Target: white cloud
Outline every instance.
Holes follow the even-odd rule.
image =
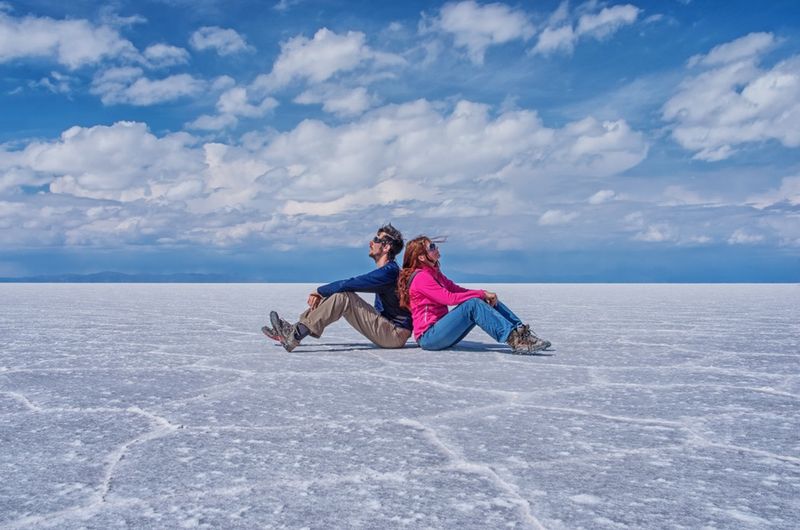
[[[202,168],[197,157],[188,146],[192,140],[188,135],[178,134],[158,138],[148,131],[144,124],[131,122],[119,122],[111,126],[97,126],[89,128],[73,127],[65,131],[58,140],[51,142],[33,142],[19,152],[0,152],[0,171],[29,171],[33,180],[41,184],[49,181],[51,191],[55,193],[67,193],[79,196],[120,200],[131,200],[142,197],[147,193],[148,181],[177,180]]]
[[[765,193],[752,196],[748,198],[746,202],[751,204],[757,208],[762,209],[782,202],[786,202],[791,205],[795,206],[800,205],[800,176],[787,177],[782,179],[780,188],[771,190]]]
[[[683,186],[675,185],[666,187],[663,194],[666,200],[665,205],[669,206],[682,205],[711,205],[723,203],[722,199],[703,196],[698,192],[687,189]]]
[[[714,47],[708,54],[693,56],[687,63],[691,67],[698,65],[707,66],[717,66],[759,57],[764,53],[774,47],[775,43],[775,37],[770,33],[760,33],[752,33],[728,43]]]
[[[216,106],[218,115],[202,115],[185,126],[191,129],[202,130],[219,130],[236,126],[239,121],[238,117],[257,118],[263,116],[278,106],[278,100],[268,96],[253,99],[246,88],[234,86],[225,90],[218,99]],[[227,86],[227,82],[217,82],[214,84],[221,87]]]
[[[643,213],[640,211],[636,211],[630,213],[625,216],[623,220],[626,225],[628,229],[640,229],[644,227],[645,222]]]
[[[574,49],[577,38],[571,25],[563,25],[558,27],[547,27],[540,33],[536,44],[532,51],[536,53],[547,55],[559,51],[570,54]]]
[[[66,75],[56,71],[52,71],[48,77],[41,78],[39,81],[29,83],[29,86],[34,87],[42,87],[56,94],[69,94],[72,90],[72,84],[77,81],[76,78]]]
[[[149,65],[155,67],[167,67],[187,63],[189,59],[189,54],[185,49],[161,43],[149,46],[144,50],[143,55]]]
[[[350,89],[333,86],[321,86],[303,92],[294,99],[294,103],[305,104],[323,104],[323,110],[341,117],[353,117],[361,114],[370,108],[377,102],[377,98],[369,94],[366,88],[362,87]]]
[[[92,82],[91,93],[100,96],[101,100],[105,105],[120,104],[128,104],[140,106],[152,105],[198,94],[206,87],[206,83],[187,74],[172,75],[162,79],[152,80],[143,76],[143,71],[136,67],[121,67],[106,70],[97,74]]]
[[[698,74],[685,79],[677,92],[663,107],[662,117],[673,124],[672,136],[682,147],[695,152],[695,159],[710,161],[723,160],[733,155],[739,146],[775,139],[787,147],[800,147],[800,85],[800,55],[791,56],[767,70],[758,67],[759,56],[772,45],[773,39],[770,34],[752,34],[715,48],[708,55],[692,60],[695,65],[711,66]]]
[[[540,32],[536,44],[531,52],[535,54],[547,55],[557,52],[572,53],[578,41],[582,38],[605,39],[622,28],[635,22],[642,10],[630,4],[612,6],[603,8],[598,12],[586,12],[579,16],[576,22],[571,22],[567,2],[562,2],[557,10],[553,13],[544,29]],[[584,10],[597,8],[595,3],[588,3],[581,7]]]
[[[281,44],[281,53],[274,63],[270,74],[259,76],[253,84],[254,88],[273,90],[283,87],[296,80],[304,80],[313,84],[324,82],[340,72],[352,71],[369,61],[373,62],[376,66],[394,66],[404,64],[404,60],[398,56],[374,51],[365,42],[365,34],[360,32],[349,31],[345,34],[338,34],[323,27],[316,32],[312,39],[299,35]]]
[[[281,0],[273,6],[273,9],[277,11],[282,12],[286,11],[295,6],[300,4],[304,0]]]
[[[251,103],[250,98],[246,89],[241,87],[235,87],[224,92],[220,97],[216,105],[218,110],[222,114],[249,117],[261,117],[278,105],[278,101],[271,97],[264,97],[256,104]]]
[[[109,57],[129,56],[134,58],[138,53],[133,45],[127,40],[122,38],[116,30],[107,26],[96,26],[85,20],[79,19],[58,20],[46,17],[31,17],[15,18],[0,12],[0,63],[26,58],[50,58],[71,69],[75,69],[88,64],[95,64]]]
[[[755,244],[763,241],[764,237],[760,235],[749,233],[742,229],[737,229],[730,237],[727,242],[732,245],[742,245]]]
[[[216,131],[236,126],[238,124],[238,120],[234,115],[219,114],[215,115],[202,115],[185,125],[186,128],[196,130]]]
[[[585,14],[580,16],[575,33],[579,36],[585,35],[600,39],[604,38],[619,30],[623,26],[633,24],[642,10],[630,4],[625,5],[620,5],[604,8],[598,13],[594,14]]]
[[[659,223],[657,224],[650,225],[643,231],[638,233],[634,236],[634,240],[649,242],[663,242],[672,241],[676,239],[673,228],[669,224],[663,223]]]
[[[590,119],[569,124],[561,129],[545,128],[535,112],[523,110],[507,111],[493,118],[488,106],[465,101],[459,102],[449,114],[441,114],[430,102],[421,100],[401,105],[389,105],[370,112],[357,121],[334,128],[316,120],[306,120],[292,131],[277,136],[267,149],[276,166],[294,167],[293,186],[286,191],[303,196],[316,193],[325,201],[337,198],[374,180],[375,176],[390,171],[393,177],[426,182],[432,189],[438,186],[468,189],[476,179],[502,181],[513,188],[531,189],[530,181],[579,175],[601,177],[617,173],[638,164],[645,156],[647,149],[641,134],[631,131],[624,122],[602,124]]]
[[[443,104],[422,100],[376,108],[347,123],[333,125],[306,119],[287,132],[271,131],[242,138],[240,146],[200,142],[186,133],[158,137],[140,123],[120,122],[111,126],[73,127],[51,142],[32,142],[22,148],[0,146],[0,186],[13,196],[17,185],[49,185],[48,200],[60,198],[76,209],[62,225],[54,222],[44,231],[31,230],[25,237],[60,238],[82,244],[119,238],[125,240],[201,241],[219,245],[258,235],[260,222],[299,223],[303,230],[339,236],[368,217],[386,215],[387,207],[411,220],[463,230],[465,219],[481,216],[503,216],[509,211],[530,211],[542,204],[540,194],[565,179],[610,176],[629,169],[644,157],[647,147],[641,134],[630,130],[624,122],[604,124],[588,118],[557,128],[547,128],[533,110],[507,109],[495,112],[490,106],[462,100],[446,111]],[[258,104],[233,97],[223,109],[249,112]],[[543,223],[573,221],[577,212],[543,215]],[[111,204],[122,209],[89,219],[86,210]],[[291,238],[274,237],[282,244],[296,244],[299,232],[291,232]],[[120,72],[122,78],[139,74]],[[230,114],[205,119],[227,119]]]
[[[193,33],[190,38],[190,44],[194,49],[199,50],[214,49],[219,55],[224,56],[248,50],[249,48],[245,39],[233,29],[226,29],[215,26],[206,26],[200,28]]]
[[[566,224],[577,218],[579,214],[576,212],[565,212],[557,209],[555,210],[547,210],[539,219],[538,224],[544,226],[559,225]]]
[[[433,27],[453,36],[455,46],[466,50],[471,61],[477,64],[482,64],[486,50],[489,46],[501,44],[515,40],[527,40],[534,35],[534,28],[523,11],[513,9],[503,3],[494,3],[481,5],[472,0],[445,4],[441,9],[438,19],[433,22]]]
[[[387,206],[398,202],[411,200],[421,196],[430,196],[430,191],[415,181],[393,179],[385,180],[370,188],[353,192],[334,200],[325,202],[300,201],[290,200],[286,202],[283,212],[289,215],[307,214],[317,216],[329,216],[339,214],[356,209],[362,209],[366,207],[376,205]]]
[[[616,197],[616,193],[612,190],[600,190],[591,196],[588,200],[589,203],[595,205],[610,201]]]

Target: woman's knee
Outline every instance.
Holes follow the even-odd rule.
[[[474,309],[481,306],[486,303],[480,298],[472,298],[462,303],[464,304],[463,305],[470,309]]]
[[[471,322],[476,322],[477,315],[481,312],[485,310],[487,305],[482,299],[478,298],[473,298],[466,301],[462,304],[465,308]]]

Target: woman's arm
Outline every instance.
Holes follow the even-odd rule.
[[[430,272],[425,271],[416,275],[410,288],[415,292],[438,304],[453,306],[461,303],[472,298],[484,298],[485,292],[482,290],[470,290],[459,287],[460,291],[453,291],[447,288],[450,285],[456,285],[449,281],[440,283],[436,281]]]

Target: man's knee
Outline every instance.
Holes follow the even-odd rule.
[[[335,293],[327,298],[332,302],[337,303],[348,303],[352,302],[354,296],[358,296],[353,292],[339,292]]]
[[[344,292],[337,292],[328,297],[330,299],[337,300],[346,299],[350,293]]]

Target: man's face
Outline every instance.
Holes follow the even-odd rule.
[[[369,256],[374,259],[378,259],[385,254],[388,253],[389,245],[383,242],[387,240],[386,234],[383,232],[378,232],[375,237],[380,241],[376,243],[375,239],[370,240],[369,247]]]

